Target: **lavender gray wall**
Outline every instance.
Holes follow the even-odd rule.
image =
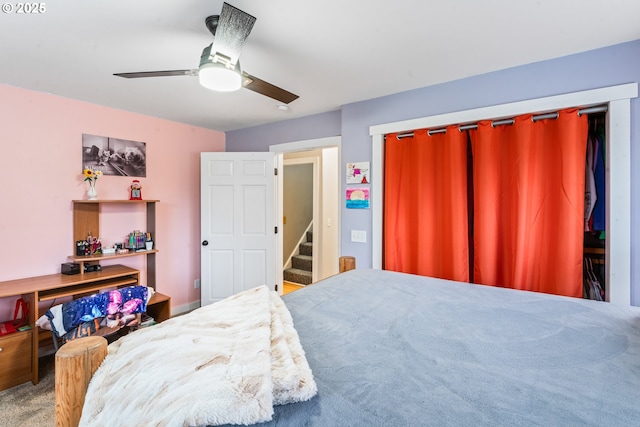
[[[342,135],[341,171],[346,169],[346,162],[371,161],[372,147],[369,126],[469,109],[640,81],[640,40],[610,47],[499,71],[343,106],[341,111],[280,122],[226,133],[227,151],[267,151],[272,144]],[[631,253],[632,305],[640,305],[640,252],[637,247],[640,240],[640,197],[638,190],[640,175],[635,165],[640,164],[640,138],[639,101],[635,98],[631,103],[632,124],[631,131]],[[356,256],[358,267],[372,267],[371,235],[372,231],[371,210],[347,210],[343,205],[342,209],[341,254]],[[367,244],[351,243],[349,232],[354,229],[367,231]],[[341,181],[341,193],[345,192],[346,186],[343,175]]]
[[[281,121],[263,125],[226,132],[226,151],[234,152],[269,151],[269,146],[283,143],[337,136],[341,134],[340,120],[341,110],[309,116],[297,119]]]

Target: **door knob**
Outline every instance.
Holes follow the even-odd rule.
[[[207,246],[209,242],[207,240],[203,240],[205,241],[202,241],[202,245],[205,246]]]

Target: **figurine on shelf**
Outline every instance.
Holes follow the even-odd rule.
[[[130,200],[142,200],[142,196],[141,191],[142,188],[140,183],[138,179],[134,180],[130,186]]]
[[[89,248],[89,253],[86,255],[90,255],[101,254],[102,252],[102,246],[101,241],[99,237],[93,237],[90,231],[89,230],[88,236],[86,242],[88,244]]]

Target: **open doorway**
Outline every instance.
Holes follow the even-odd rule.
[[[318,260],[317,241],[314,246],[314,225],[318,227],[319,215],[319,183],[318,178],[321,154],[320,150],[284,154],[283,181],[283,230],[283,254],[284,258],[283,273],[284,286],[285,290],[310,284],[318,280]]]
[[[278,246],[281,259],[275,262],[282,267],[278,289],[284,289],[285,275],[284,271],[293,267],[295,261],[297,271],[301,265],[310,270],[305,280],[290,281],[306,285],[338,273],[340,219],[339,176],[339,153],[340,137],[334,137],[271,146],[270,151],[277,153],[278,170],[283,172],[278,174],[278,200],[276,217],[279,221]],[[292,179],[296,185],[286,185],[288,168]]]

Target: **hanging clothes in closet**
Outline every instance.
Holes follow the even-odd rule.
[[[589,120],[589,132],[587,141],[585,179],[585,228],[583,274],[583,297],[588,299],[605,300],[606,291],[605,276],[606,201],[605,162],[606,145],[605,120],[605,115],[590,115]]]
[[[604,117],[596,117],[593,121],[593,130],[591,133],[590,138],[595,146],[594,155],[594,162],[593,167],[596,190],[598,196],[593,211],[590,223],[591,230],[596,231],[604,231],[606,227],[605,222],[605,136]],[[601,232],[600,239],[604,239],[604,236]]]

